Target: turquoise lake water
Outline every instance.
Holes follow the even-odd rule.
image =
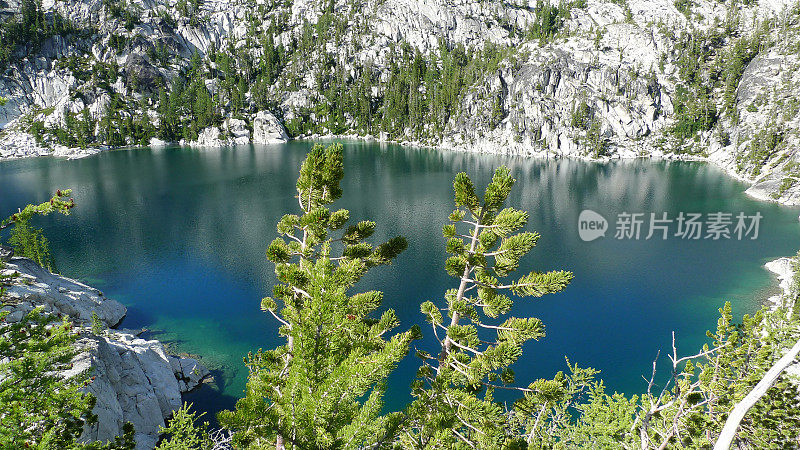
[[[375,269],[361,283],[360,290],[379,289],[385,292],[384,306],[396,309],[403,330],[418,322],[430,336],[418,307],[423,300],[442,301],[444,291],[457,285],[444,271],[445,252],[441,229],[452,209],[452,177],[465,170],[482,189],[497,166],[507,164],[518,181],[509,203],[531,212],[529,227],[543,236],[521,269],[565,269],[575,272],[575,280],[563,293],[515,303],[514,315],[540,317],[548,329],[546,338],[526,345],[523,359],[515,366],[518,382],[526,382],[566,369],[565,356],[581,365],[598,368],[610,391],[641,392],[657,350],[671,350],[671,332],[676,331],[679,353],[688,354],[699,348],[725,300],[733,302],[735,316],[754,312],[765,297],[776,291],[774,279],[763,267],[765,261],[794,254],[800,246],[799,209],[758,202],[743,195],[746,187],[712,166],[700,163],[635,160],[602,164],[563,159],[549,160],[448,152],[364,143],[345,143],[344,197],[335,205],[350,209],[353,220],[370,219],[377,221],[376,242],[400,234],[408,237],[409,247],[392,266]],[[250,350],[278,345],[277,323],[259,310],[260,299],[271,292],[274,276],[264,251],[276,235],[275,224],[283,214],[296,212],[295,185],[297,171],[311,144],[297,141],[285,145],[214,150],[172,149],[113,151],[74,161],[45,158],[0,162],[0,216],[4,217],[28,203],[44,201],[58,188],[72,188],[77,205],[72,216],[39,219],[37,225],[46,228],[60,272],[93,285],[129,307],[123,328],[149,328],[148,336],[166,341],[176,351],[199,355],[216,374],[216,390],[206,387],[186,398],[210,412],[231,406],[242,393],[247,374],[241,358]],[[675,237],[646,239],[651,211],[674,219],[679,213],[761,213],[758,239],[685,240]],[[390,378],[388,408],[399,408],[408,401],[409,383],[419,362],[410,355]],[[611,230],[599,240],[584,242],[578,237],[578,216],[583,209],[594,210],[608,219]],[[640,239],[613,239],[617,216],[621,213],[646,213]],[[416,343],[430,351],[431,338]]]

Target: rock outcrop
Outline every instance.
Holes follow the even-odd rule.
[[[107,327],[116,327],[126,315],[127,309],[121,304],[105,297],[103,293],[80,282],[53,274],[27,258],[11,258],[6,264],[6,269],[20,274],[14,285],[8,288],[5,301],[10,305],[1,309],[12,311],[6,321],[15,322],[36,307],[42,307],[46,313],[69,317],[77,326],[91,326],[93,312]]]
[[[278,119],[272,114],[266,111],[259,111],[255,116],[253,120],[253,138],[252,140],[254,144],[269,144],[284,143],[288,141],[288,136],[284,128]]]
[[[246,145],[251,143],[250,132],[245,121],[240,119],[229,118],[225,120],[220,127],[213,126],[205,128],[199,132],[198,138],[194,141],[181,141],[179,145],[203,148],[216,148],[240,145]]]
[[[765,264],[765,268],[777,276],[779,282],[779,286],[781,290],[781,294],[773,296],[768,299],[768,303],[776,306],[781,304],[782,298],[790,296],[792,294],[791,289],[791,283],[795,274],[797,262],[792,258],[784,257],[769,262]]]
[[[11,159],[29,157],[50,155],[53,150],[36,142],[35,138],[27,132],[16,130],[9,126],[8,129],[0,130],[0,159]]]
[[[99,336],[87,333],[76,343],[81,351],[73,366],[75,371],[90,370],[94,378],[85,390],[94,395],[97,401],[93,411],[98,417],[97,423],[84,431],[82,438],[87,441],[108,441],[121,434],[124,422],[130,422],[135,426],[137,449],[153,449],[158,439],[158,431],[168,417],[182,405],[181,394],[195,388],[210,372],[196,360],[191,358],[181,358],[167,354],[162,343],[156,340],[145,340],[128,333],[110,330]]]
[[[129,421],[135,426],[137,449],[153,449],[158,439],[158,430],[181,404],[181,394],[195,388],[209,376],[209,371],[195,359],[169,355],[160,341],[140,339],[133,332],[112,330],[124,317],[127,311],[123,305],[107,297],[101,292],[77,281],[50,273],[28,259],[11,257],[6,264],[6,271],[20,273],[14,285],[9,287],[2,310],[11,312],[5,319],[14,323],[34,308],[41,307],[47,312],[62,317],[67,317],[81,328],[80,337],[76,343],[79,352],[68,375],[91,371],[92,382],[84,389],[95,396],[96,404],[92,412],[98,416],[98,422],[85,430],[81,439],[107,441],[121,434],[123,425]],[[92,313],[96,314],[100,327],[105,329],[96,335],[92,330]]]
[[[199,8],[145,0],[125,3],[132,21],[102,0],[49,0],[41,3],[45,13],[60,15],[83,33],[47,38],[36,53],[13,64],[0,77],[0,95],[9,101],[0,108],[0,123],[20,124],[20,117],[52,127],[63,125],[68,115],[88,111],[99,121],[114,97],[128,104],[130,118],[149,115],[153,124],[160,123],[155,102],[162,85],[167,93],[176,91],[175,79],[198,68],[214,104],[213,118],[222,123],[200,130],[197,139],[180,143],[203,148],[284,142],[288,137],[281,120],[293,135],[344,133],[366,133],[350,111],[331,118],[331,106],[360,88],[356,79],[367,79],[360,111],[385,107],[387,84],[403,52],[418,54],[439,71],[433,78],[446,77],[439,49],[463,48],[466,57],[491,48],[499,49],[485,73],[475,73],[452,93],[456,102],[431,121],[391,132],[392,140],[466,151],[598,159],[646,157],[706,159],[753,186],[748,193],[760,199],[800,205],[800,115],[796,99],[800,94],[800,60],[796,50],[800,37],[800,16],[793,0],[730,4],[701,1],[643,0],[560,2],[486,2],[478,0],[368,0],[364,2],[296,0],[285,4],[258,0],[205,0]],[[687,86],[710,84],[715,124],[677,139],[671,131],[686,109]],[[0,140],[0,158],[52,155],[79,156],[86,152],[37,144],[23,127],[8,127]],[[734,51],[737,43],[747,46],[757,41],[753,55],[738,50],[743,70],[710,73],[711,67],[736,66]],[[248,73],[234,88],[229,75],[219,76],[224,62],[208,55],[233,51],[224,69]],[[683,56],[699,38],[704,49],[697,68]],[[435,88],[418,85],[417,90],[425,96]],[[5,12],[18,12],[20,5],[13,1]],[[391,121],[379,120],[367,128],[380,128]],[[412,93],[409,86],[403,93],[410,108]],[[369,131],[388,139],[385,128]],[[316,48],[297,51],[303,41]],[[690,81],[685,73],[698,69]],[[344,82],[344,90],[330,89]],[[308,122],[318,127],[309,132]]]
[[[783,257],[769,262],[765,264],[765,268],[777,276],[781,293],[773,296],[767,300],[767,304],[774,308],[782,306],[786,306],[786,299],[792,299],[796,294],[793,290],[792,283],[797,270],[797,262],[796,258]],[[787,368],[785,371],[795,377],[800,376],[800,363],[795,363]],[[795,303],[793,308],[798,308]]]

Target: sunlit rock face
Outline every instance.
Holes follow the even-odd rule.
[[[138,338],[133,331],[111,329],[122,321],[127,311],[124,305],[106,297],[98,290],[74,280],[50,273],[29,259],[15,257],[6,262],[5,272],[19,274],[14,285],[9,287],[2,311],[9,311],[5,321],[12,323],[17,322],[35,308],[42,308],[44,312],[68,319],[80,328],[80,336],[76,342],[79,353],[73,361],[73,367],[65,375],[70,376],[82,373],[90,373],[91,381],[84,390],[95,396],[96,404],[92,412],[98,416],[98,422],[85,429],[82,438],[86,441],[108,441],[121,434],[123,425],[129,421],[135,426],[137,449],[152,449],[156,444],[161,426],[182,405],[181,394],[195,388],[209,376],[209,371],[195,359],[169,355],[160,341]],[[104,331],[98,334],[92,331],[93,313]]]
[[[261,111],[256,114],[253,123],[253,144],[269,144],[284,143],[288,141],[288,137],[283,127],[278,119],[271,113],[265,111]]]
[[[424,55],[436,55],[443,42],[451,48],[462,44],[469,54],[491,45],[514,49],[493,70],[480,75],[466,90],[439,133],[418,135],[409,132],[394,139],[467,151],[528,155],[560,155],[585,158],[686,157],[681,146],[669,139],[669,129],[676,121],[676,96],[681,82],[681,36],[725,29],[730,38],[717,53],[722,55],[736,38],[756,34],[757,21],[770,18],[775,24],[763,39],[777,42],[750,61],[737,86],[733,109],[722,112],[714,131],[699,133],[691,142],[693,158],[710,160],[736,176],[753,184],[752,196],[793,204],[800,202],[800,183],[793,183],[800,116],[789,99],[798,97],[800,65],[795,48],[800,35],[790,0],[763,1],[730,9],[726,3],[694,1],[687,10],[679,11],[672,0],[631,0],[611,3],[593,0],[571,6],[555,38],[542,41],[523,34],[538,21],[535,2],[489,2],[474,0],[369,0],[360,4],[338,0],[332,3],[332,13],[346,21],[341,38],[323,50],[352,77],[360,66],[369,65],[383,82],[389,78],[391,48],[406,45]],[[216,49],[231,48],[257,62],[263,52],[257,40],[266,29],[275,29],[275,43],[286,46],[301,38],[305,27],[315,28],[330,3],[300,0],[285,4],[263,0],[205,1],[192,18],[179,11],[176,1],[135,0],[127,6],[135,10],[138,22],[130,24],[110,13],[101,0],[45,0],[42,5],[47,14],[59,14],[85,33],[67,38],[58,35],[45,41],[36,55],[13,65],[0,77],[0,96],[9,99],[0,109],[0,159],[45,155],[80,157],[93,152],[42,145],[29,135],[22,117],[29,116],[50,126],[63,125],[66,112],[76,113],[88,108],[93,119],[101,118],[113,94],[136,103],[146,94],[157,96],[158,85],[170,89],[177,74],[190,68],[192,54],[203,56]],[[324,69],[314,55],[290,61],[268,91],[275,103],[270,111],[251,110],[235,118],[222,109],[224,124],[199,130],[197,139],[182,143],[203,148],[281,142],[288,138],[282,124],[313,108],[323,99],[314,74]],[[62,62],[75,55],[119,67],[118,77],[103,88]],[[781,143],[764,158],[752,153],[764,128],[779,134]],[[605,143],[601,150],[590,144],[588,125],[574,121],[576,109],[585,108],[591,114],[594,136]],[[21,8],[19,2],[11,1],[0,12],[6,18]],[[212,94],[219,93],[219,79],[205,80]],[[155,125],[160,120],[154,109],[148,112]],[[168,48],[166,57],[157,57],[158,49]],[[716,97],[718,112],[726,108]]]

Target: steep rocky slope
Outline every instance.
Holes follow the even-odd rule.
[[[292,137],[326,134],[371,135],[385,140],[408,141],[460,150],[596,158],[645,156],[708,159],[755,186],[749,191],[756,197],[795,204],[800,202],[796,162],[799,131],[797,57],[800,40],[800,9],[795,1],[576,0],[571,2],[444,0],[379,0],[315,2],[307,0],[237,0],[232,2],[171,0],[47,0],[40,5],[46,22],[69,23],[32,45],[17,45],[0,80],[0,95],[9,101],[0,110],[0,123],[8,123],[0,138],[0,158],[36,155],[82,156],[94,148],[174,142],[203,146],[280,142]],[[21,19],[22,2],[10,1],[0,13],[6,23]],[[129,129],[128,136],[115,136],[113,129]]]
[[[30,260],[23,258],[10,258],[4,271],[20,273],[13,287],[9,287],[2,310],[11,311],[6,320],[11,323],[21,320],[24,314],[39,306],[50,314],[67,317],[80,328],[80,336],[76,344],[80,352],[73,362],[73,368],[67,375],[90,371],[92,381],[85,390],[94,395],[97,401],[93,411],[99,419],[94,425],[84,430],[83,439],[106,441],[121,434],[123,425],[129,421],[135,426],[137,449],[152,449],[157,441],[159,428],[182,405],[181,394],[198,386],[209,374],[208,370],[195,359],[170,355],[159,341],[138,338],[134,332],[113,329],[125,316],[126,308],[116,301],[106,298],[102,292],[71,279],[49,273]],[[105,330],[98,334],[92,331],[92,316],[93,312]]]

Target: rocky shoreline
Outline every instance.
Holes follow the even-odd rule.
[[[122,304],[106,297],[102,292],[72,279],[53,274],[26,258],[11,257],[6,263],[5,272],[20,273],[14,285],[8,288],[7,297],[1,310],[11,312],[5,319],[9,322],[19,321],[28,312],[40,306],[48,313],[71,320],[79,329],[80,335],[75,345],[80,352],[73,361],[73,368],[64,375],[69,376],[91,370],[92,382],[84,389],[96,397],[93,413],[99,418],[95,424],[84,429],[81,441],[108,441],[121,434],[123,425],[128,421],[135,426],[137,449],[146,450],[154,448],[158,440],[160,427],[182,405],[181,394],[193,390],[210,377],[209,371],[197,359],[170,355],[160,341],[141,339],[135,331],[114,329],[125,317],[127,310]],[[92,326],[93,312],[104,330],[97,332],[97,325]]]
[[[182,140],[175,143],[166,142],[156,138],[151,139],[149,146],[155,148],[163,147],[169,145],[176,145],[200,148],[218,148],[248,144],[266,145],[286,143],[289,138],[279,120],[272,114],[266,111],[261,111],[251,116],[252,132],[244,120],[231,118],[227,119],[218,127],[209,127],[201,130],[197,140],[191,141]],[[23,130],[19,121],[13,121],[0,130],[0,161],[25,158],[47,156],[70,159],[78,159],[93,155],[112,148],[104,147],[72,148],[58,145],[51,149],[38,143],[33,135]]]
[[[369,84],[369,99],[377,105],[390,75],[391,47],[407,46],[435,62],[441,38],[451,47],[462,45],[469,53],[491,44],[507,50],[498,61],[464,88],[439,130],[432,133],[433,117],[417,130],[394,129],[399,143],[461,151],[598,160],[640,157],[710,161],[751,186],[746,192],[754,198],[791,205],[800,204],[800,107],[795,103],[800,91],[800,61],[794,48],[800,37],[800,26],[791,13],[795,1],[757,2],[731,9],[719,3],[691,2],[689,10],[680,11],[672,0],[588,1],[568,9],[556,35],[543,40],[525,36],[539,20],[534,3],[488,5],[477,0],[367,1],[355,7],[344,1],[333,2],[344,34],[335,42],[318,42],[326,55],[323,62],[302,52],[287,57],[260,92],[250,77],[240,88],[248,107],[234,113],[224,104],[219,105],[221,125],[198,129],[194,140],[180,140],[175,144],[204,148],[287,142],[283,123],[294,133],[310,131],[296,123],[303,116],[323,134],[331,130],[323,113],[315,110],[327,102],[316,73],[338,66],[343,79],[354,78],[365,67],[370,67],[377,84]],[[66,117],[84,113],[94,121],[93,137],[99,137],[99,125],[114,97],[145,106],[134,108],[136,119],[160,123],[155,101],[158,84],[171,91],[177,74],[191,66],[190,58],[197,53],[210,72],[200,75],[209,94],[220,96],[219,63],[207,58],[229,45],[258,60],[264,52],[250,35],[268,31],[273,43],[285,49],[302,37],[305,26],[319,23],[326,15],[323,3],[299,0],[283,5],[243,1],[205,1],[192,21],[169,4],[137,3],[139,23],[124,25],[101,0],[74,2],[58,0],[43,7],[48,14],[58,13],[92,38],[54,36],[43,42],[40,50],[10,66],[0,78],[0,96],[7,100],[0,110],[0,160],[43,155],[78,159],[101,150],[42,146],[29,132],[33,123],[48,130],[65,126]],[[726,45],[715,50],[721,64],[739,41],[758,37],[765,45],[740,62],[742,66],[731,79],[724,99],[715,97],[716,127],[696,130],[691,137],[676,138],[669,130],[679,122],[686,68],[684,36],[715,32],[724,24]],[[762,36],[756,23],[761,19],[782,20],[783,27],[773,26]],[[116,69],[101,82],[90,71],[111,65]],[[589,120],[603,145],[596,149],[589,145]],[[342,129],[361,129],[347,112]],[[19,11],[18,1],[0,9],[10,15]],[[166,45],[168,59],[155,54]],[[373,140],[397,143],[380,134]],[[153,138],[151,148],[168,144]],[[257,94],[270,100],[253,102]]]
[[[463,145],[447,144],[431,145],[416,141],[399,141],[380,136],[350,134],[346,135],[314,134],[300,136],[292,140],[306,141],[344,139],[433,149],[437,150],[498,155],[515,155],[536,158],[572,158],[585,161],[604,162],[645,158],[653,160],[672,160],[706,162],[720,168],[733,178],[750,185],[744,193],[757,200],[791,206],[800,205],[800,190],[790,190],[776,197],[775,193],[780,191],[781,178],[757,181],[742,175],[736,171],[735,163],[724,152],[716,151],[709,156],[687,155],[659,152],[652,153],[645,156],[631,152],[622,152],[603,157],[595,157],[588,155],[553,153],[532,147],[521,151],[518,147],[514,153],[497,143],[487,141],[480,145]],[[202,130],[196,141],[171,143],[154,138],[150,141],[150,148],[159,148],[172,145],[202,149],[221,148],[254,144],[261,145],[282,144],[290,140],[279,120],[271,113],[262,111],[254,116],[252,134],[246,127],[244,121],[237,119],[228,119],[219,127],[210,127]],[[7,131],[5,136],[0,136],[0,161],[33,157],[48,156],[70,159],[79,159],[96,154],[110,148],[69,148],[60,146],[51,151],[36,144],[31,135],[21,131]]]
[[[767,298],[767,304],[777,306],[782,305],[782,298],[792,295],[792,288],[791,284],[796,272],[795,267],[797,263],[794,258],[784,257],[765,263],[764,267],[776,276],[779,283],[778,285],[782,293]]]

